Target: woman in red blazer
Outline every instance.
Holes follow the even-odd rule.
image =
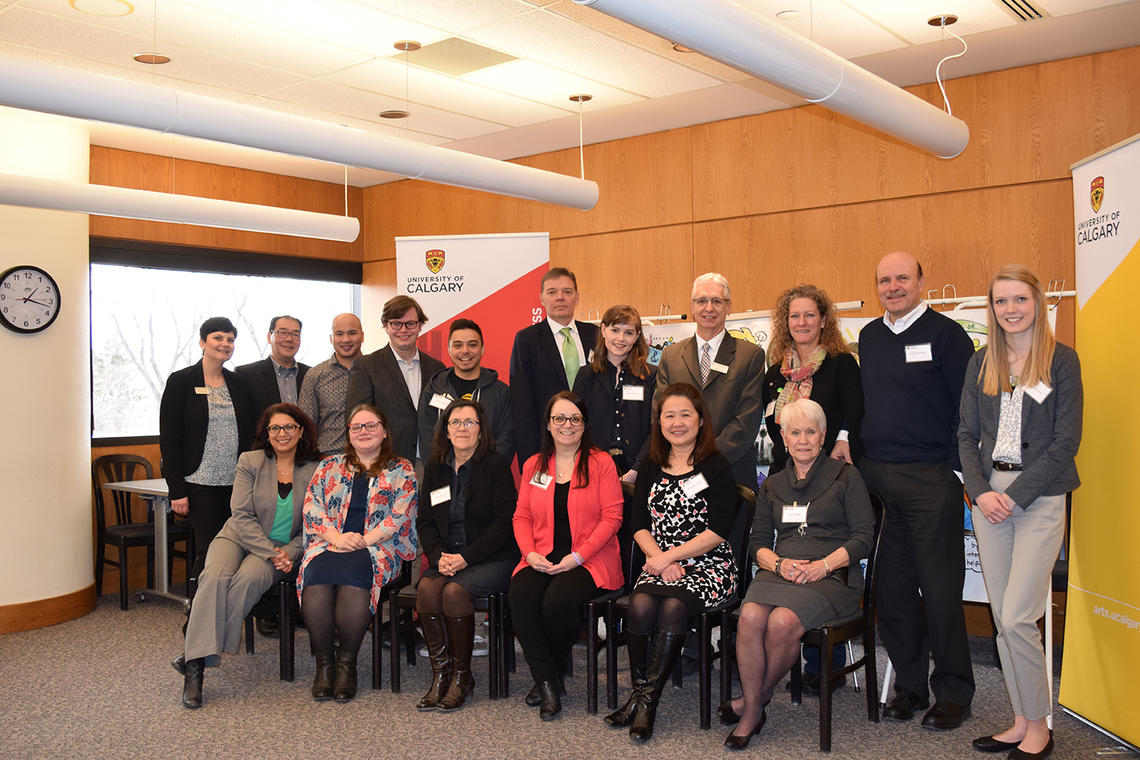
[[[620,588],[623,578],[616,534],[622,522],[623,497],[613,458],[592,446],[586,429],[587,411],[582,399],[572,392],[563,391],[550,398],[544,413],[546,425],[541,451],[525,462],[512,526],[523,559],[514,571],[509,593],[513,624],[535,683],[526,699],[527,705],[539,707],[541,720],[553,720],[561,710],[562,676],[580,628],[580,607],[602,591]]]

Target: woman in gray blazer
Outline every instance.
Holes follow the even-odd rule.
[[[1081,439],[1083,395],[1079,361],[1074,350],[1056,342],[1047,320],[1045,297],[1037,277],[1026,267],[1010,265],[999,270],[989,286],[989,342],[970,359],[960,404],[959,450],[966,489],[973,504],[972,514],[986,588],[997,629],[997,646],[1014,718],[1011,728],[973,740],[975,750],[992,753],[1008,751],[1012,760],[1046,757],[1055,745],[1046,721],[1050,711],[1052,690],[1047,680],[1043,650],[1037,624],[1050,589],[1051,573],[1064,533],[1066,493],[1080,486],[1074,459]]]
[[[184,654],[174,661],[174,667],[185,676],[181,703],[192,710],[202,705],[203,668],[218,666],[220,652],[237,652],[243,621],[262,594],[293,569],[302,552],[302,517],[305,494],[320,457],[316,449],[317,435],[315,424],[298,406],[280,402],[269,407],[260,418],[254,449],[239,456],[231,503],[232,515],[209,546],[186,628]]]

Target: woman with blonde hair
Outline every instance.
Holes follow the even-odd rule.
[[[1008,729],[973,740],[973,747],[980,752],[1008,752],[1012,760],[1047,757],[1055,746],[1047,723],[1053,691],[1046,679],[1045,655],[1036,623],[1050,591],[1051,572],[1064,535],[1066,494],[1080,485],[1074,459],[1081,439],[1083,395],[1079,360],[1074,350],[1056,342],[1047,320],[1045,296],[1036,275],[1024,266],[1008,265],[998,271],[989,285],[989,341],[970,360],[962,393],[958,437],[965,486],[973,506],[973,525],[979,548],[983,577],[997,629],[996,643],[1015,720]]]

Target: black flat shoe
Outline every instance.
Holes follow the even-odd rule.
[[[255,617],[255,627],[259,634],[268,638],[278,638],[280,631],[280,622],[278,616],[271,617]]]
[[[921,725],[925,728],[936,730],[952,730],[958,728],[970,715],[970,706],[941,701],[937,701],[922,718]]]
[[[538,686],[540,698],[539,709],[539,715],[542,721],[550,721],[556,718],[561,711],[562,707],[558,687],[550,681],[542,681]]]
[[[891,700],[885,706],[882,713],[883,718],[896,721],[909,721],[914,717],[915,711],[928,709],[929,703],[925,700],[920,700],[918,696],[904,689],[899,689]]]
[[[1016,747],[1011,750],[1008,756],[1009,760],[1042,760],[1052,753],[1054,746],[1054,742],[1052,732],[1050,732],[1050,736],[1048,741],[1044,748],[1040,751],[1035,753],[1026,752]]]
[[[726,726],[738,724],[742,716],[736,713],[732,706],[732,701],[728,700],[720,704],[717,710],[717,714],[720,724]]]
[[[541,696],[538,682],[535,682],[529,692],[525,695],[524,700],[525,704],[530,707],[538,707],[541,702]]]
[[[1018,742],[1007,742],[998,740],[992,736],[987,735],[982,737],[977,738],[972,741],[972,746],[975,750],[986,753],[994,753],[1005,752],[1014,748],[1020,743]]]
[[[762,711],[761,717],[752,731],[745,735],[738,735],[735,733],[730,733],[726,738],[724,744],[726,748],[739,751],[745,749],[748,745],[752,737],[760,733],[766,722],[766,711]]]

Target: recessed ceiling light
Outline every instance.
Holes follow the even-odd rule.
[[[789,20],[801,17],[802,13],[799,9],[785,9],[776,13],[776,17],[783,20]]]
[[[954,24],[958,21],[958,16],[951,14],[941,14],[930,18],[929,18],[927,22],[931,26],[940,28]]]
[[[407,118],[409,114],[408,110],[396,109],[389,109],[379,113],[379,117],[387,119],[400,119]]]
[[[130,15],[135,9],[133,5],[125,0],[69,0],[68,5],[73,9],[85,14],[103,17],[118,17]]]
[[[167,63],[171,60],[168,56],[156,53],[139,53],[132,57],[137,62],[150,65],[159,65]]]

